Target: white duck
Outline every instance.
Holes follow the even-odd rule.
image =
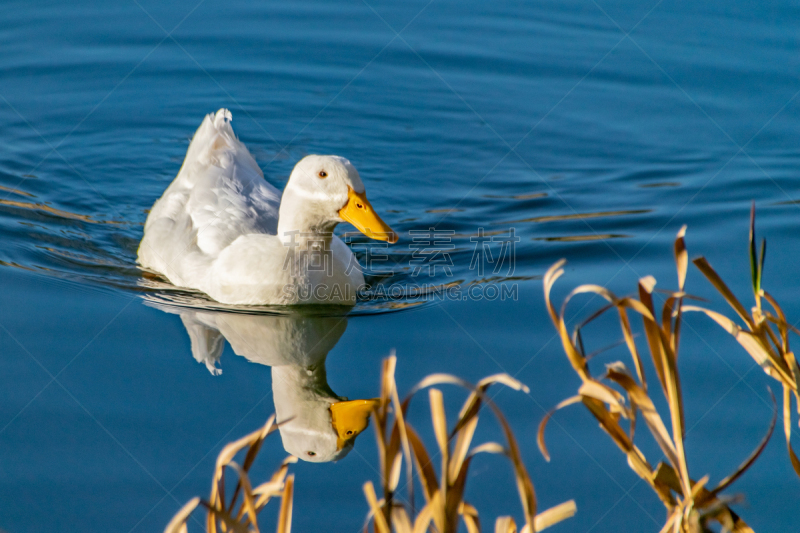
[[[204,364],[214,376],[223,373],[217,365],[227,339],[236,355],[245,356],[250,362],[271,366],[273,398],[281,437],[286,451],[305,461],[324,462],[339,460],[350,452],[358,435],[368,426],[370,414],[377,401],[372,399],[350,400],[337,396],[327,383],[325,361],[328,353],[337,343],[347,326],[347,318],[305,316],[299,315],[275,316],[201,311],[150,303],[155,307],[170,313],[179,314],[190,337],[192,353],[196,360]]]
[[[359,173],[348,160],[337,156],[310,155],[298,162],[292,172],[281,197],[279,191],[264,180],[263,174],[244,144],[237,139],[230,125],[231,112],[221,108],[215,115],[208,115],[194,135],[180,171],[149,213],[138,253],[138,262],[144,267],[162,274],[174,285],[200,290],[221,303],[251,305],[313,303],[354,305],[357,290],[365,284],[361,268],[348,246],[331,232],[339,222],[348,221],[368,237],[395,243],[399,237],[378,216],[367,199]]]

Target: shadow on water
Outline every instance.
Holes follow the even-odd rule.
[[[350,400],[335,393],[327,383],[326,358],[345,332],[348,320],[346,316],[316,316],[309,309],[278,315],[233,313],[171,306],[148,300],[148,306],[179,316],[190,339],[192,356],[214,376],[222,375],[221,359],[226,339],[234,352],[251,362],[271,368],[273,400],[281,437],[286,451],[302,460],[313,462],[327,462],[342,459],[351,451],[358,435],[367,427],[374,402],[370,399]]]

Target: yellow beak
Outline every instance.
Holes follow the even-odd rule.
[[[348,200],[344,207],[339,210],[339,216],[344,220],[350,223],[365,235],[373,239],[387,241],[391,243],[396,243],[398,239],[397,235],[375,212],[367,198],[365,192],[357,193],[348,185]]]
[[[330,408],[331,412],[333,429],[337,432],[337,450],[341,450],[348,441],[354,439],[368,426],[370,416],[374,407],[379,406],[379,400],[375,399],[357,400],[337,402],[332,404]]]

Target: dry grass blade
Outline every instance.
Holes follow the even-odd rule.
[[[761,367],[771,375],[776,372],[775,371],[772,363],[775,357],[770,350],[765,350],[763,346],[755,336],[748,332],[741,329],[734,321],[722,314],[702,307],[694,306],[684,306],[682,310],[692,312],[701,312],[705,314],[730,333]]]
[[[665,351],[662,344],[663,340],[661,336],[661,332],[655,321],[643,320],[644,324],[644,328],[650,352],[664,395],[667,396],[667,389],[666,380],[664,374],[664,363]],[[639,280],[638,289],[640,301],[648,310],[652,316],[656,316],[652,298],[652,293],[656,284],[656,280],[650,275]]]
[[[421,509],[414,522],[413,533],[423,533],[428,531],[429,525],[432,520],[432,512],[430,506],[426,505],[423,509]]]
[[[513,464],[517,478],[519,491],[527,521],[531,522],[535,513],[535,497],[532,484],[522,461],[516,440],[511,429],[502,413],[493,402],[488,399],[480,389],[457,377],[446,374],[435,374],[425,378],[416,385],[403,403],[403,410],[406,410],[411,399],[415,393],[423,388],[445,383],[458,385],[466,389],[471,390],[483,398],[484,402],[490,407],[501,426],[508,442],[509,456]]]
[[[577,508],[574,501],[568,501],[548,509],[536,515],[534,522],[534,531],[541,531],[575,515],[577,511]]]
[[[519,381],[506,374],[496,374],[482,379],[476,384],[476,390],[471,392],[464,404],[459,414],[459,418],[450,435],[451,438],[462,430],[462,426],[470,421],[472,417],[476,416],[481,406],[481,398],[492,384],[502,384],[514,390],[520,390],[529,393],[528,387]]]
[[[397,452],[393,461],[388,480],[388,487],[390,491],[394,492],[398,486],[401,473],[402,465],[403,453]]]
[[[680,291],[683,291],[688,268],[688,254],[685,242],[686,225],[684,224],[677,234],[674,246],[674,253],[676,260],[676,264],[678,276],[678,286]]]
[[[729,508],[729,504],[738,501],[739,497],[720,497],[714,495],[698,482],[691,480],[692,486],[697,488],[697,501],[702,502],[702,506],[697,506],[693,509],[701,520],[714,520],[718,522],[729,531],[735,531],[743,533],[752,531],[746,523],[735,513]],[[663,485],[676,492],[681,490],[681,484],[674,469],[668,465],[660,463],[655,471],[654,480],[658,483]],[[677,519],[679,524],[686,509],[675,508],[682,513]]]
[[[751,454],[735,471],[720,482],[710,493],[716,496],[724,490],[740,477],[755,461],[763,451],[771,437],[777,420],[777,405],[774,396],[770,389],[770,395],[774,406],[772,418],[767,432],[761,442]]]
[[[407,432],[409,442],[413,451],[413,456],[425,490],[426,499],[429,503],[438,490],[439,483],[431,461],[426,449],[420,438],[412,428],[408,427]]]
[[[662,451],[672,464],[679,464],[678,453],[666,427],[646,391],[639,386],[630,375],[622,363],[615,363],[608,366],[607,374],[609,379],[622,386],[629,395],[632,401],[641,411],[646,423]]]
[[[429,394],[431,410],[431,415],[435,435],[442,457],[443,468],[447,468],[449,456],[449,442],[447,428],[446,414],[445,412],[442,393],[437,389],[430,389]]]
[[[372,482],[368,481],[363,486],[363,490],[366,498],[371,510],[372,518],[373,516],[376,531],[380,533],[391,533],[389,527],[381,509]]]
[[[470,451],[469,458],[471,458],[476,455],[480,453],[484,453],[501,454],[508,455],[508,450],[497,442],[487,442],[475,447]]]
[[[467,456],[474,434],[478,421],[478,416],[471,416],[469,420],[456,435],[456,442],[454,447],[453,454],[448,467],[448,478],[455,479],[462,468],[464,460]]]
[[[289,533],[291,529],[291,522],[294,476],[286,477],[289,464],[297,461],[296,457],[288,457],[278,468],[270,481],[261,484],[253,490],[247,471],[253,463],[261,448],[264,438],[277,429],[272,415],[262,428],[225,446],[217,458],[210,497],[207,502],[195,497],[178,512],[167,527],[167,533],[183,533],[188,531],[186,523],[192,512],[201,505],[207,512],[207,532],[214,533],[220,530],[224,532],[258,533],[262,529],[258,522],[258,514],[272,497],[280,496],[282,500],[279,515],[278,532]],[[226,469],[232,469],[237,475],[236,489],[229,503],[225,500],[225,475]],[[239,466],[234,460],[235,456],[246,448],[243,466]],[[242,494],[242,503],[237,507],[237,497]]]
[[[541,453],[548,462],[550,461],[550,456],[545,443],[544,434],[547,423],[555,412],[565,407],[582,401],[582,395],[577,395],[566,399],[561,402],[547,413],[540,423],[537,433],[537,443]]]
[[[246,447],[254,445],[265,437],[273,427],[275,415],[272,415],[261,429],[255,431],[233,442],[226,445],[219,454],[216,463],[216,467],[210,502],[212,506],[216,506],[221,502],[225,501],[224,469],[227,464],[231,462],[234,456],[240,451]],[[214,529],[209,521],[209,530]]]
[[[193,511],[197,508],[201,501],[199,497],[195,497],[188,502],[178,511],[165,528],[165,533],[177,533],[186,531],[186,521]]]
[[[382,378],[383,385],[390,387],[392,404],[394,408],[395,419],[396,423],[392,429],[392,433],[391,444],[396,443],[395,435],[399,436],[406,462],[407,483],[406,483],[411,514],[413,515],[415,510],[412,457],[411,446],[405,421],[405,412],[402,407],[394,378],[394,369],[396,365],[396,358],[392,356],[387,366],[391,368],[392,372],[389,378]],[[384,433],[380,433],[379,436],[382,440]],[[389,500],[389,506],[391,509],[391,500]],[[392,495],[388,491],[387,496]]]
[[[495,533],[517,533],[517,527],[515,522],[513,518],[509,516],[503,516],[497,518],[495,524]]]
[[[675,354],[670,349],[665,349],[663,361],[664,365],[664,374],[667,387],[667,397],[672,425],[672,432],[673,440],[678,457],[677,462],[673,463],[680,472],[684,496],[691,498],[688,469],[684,449],[685,427],[682,394]]]
[[[544,427],[555,410],[580,402],[586,407],[616,444],[627,456],[629,465],[651,488],[666,507],[668,517],[662,531],[677,533],[698,533],[708,530],[709,521],[716,521],[724,527],[729,524],[744,532],[750,528],[728,508],[729,500],[718,495],[747,470],[759,456],[771,435],[774,421],[764,439],[746,461],[712,491],[706,489],[707,477],[696,483],[690,476],[684,447],[685,427],[683,397],[677,363],[681,322],[684,310],[701,310],[739,335],[740,342],[763,351],[765,342],[779,343],[777,336],[749,334],[733,327],[733,323],[723,316],[706,310],[683,305],[688,260],[684,226],[676,237],[674,249],[679,291],[668,295],[657,321],[653,298],[655,278],[647,277],[638,280],[638,298],[618,298],[607,289],[593,285],[581,285],[567,294],[559,312],[555,311],[550,295],[554,282],[563,272],[563,261],[554,265],[545,277],[545,301],[569,361],[582,381],[578,394],[563,401],[544,417],[539,427],[538,442],[543,455],[550,459],[544,444]],[[565,330],[566,305],[573,296],[582,293],[593,293],[611,302],[618,311],[621,331],[636,370],[636,377],[620,362],[607,365],[605,377],[592,378],[584,355],[583,336],[578,328],[571,337]],[[641,315],[649,352],[668,405],[670,425],[668,429],[648,392],[640,355],[627,314],[628,308]],[[661,464],[655,471],[633,441],[637,412],[641,414],[651,435],[672,466]],[[747,322],[750,316],[705,261],[695,261],[704,273]],[[774,369],[778,364],[768,355],[763,355],[762,360]],[[631,419],[629,435],[620,424],[622,418]],[[611,308],[607,306],[590,316],[594,319]]]
[[[451,531],[452,529],[448,519],[450,515],[446,511],[447,499],[451,481],[447,475],[449,460],[449,443],[447,431],[447,425],[442,393],[437,389],[430,389],[429,393],[432,422],[441,458],[441,469],[442,475],[437,493],[429,504],[433,512],[433,517],[438,531]]]
[[[384,454],[396,448],[395,440],[409,443],[409,461],[416,468],[427,504],[418,512],[404,515],[402,526],[395,522],[395,516],[401,516],[394,508],[406,512],[405,507],[392,502],[395,485],[383,478],[384,498],[380,500],[375,496],[367,495],[371,510],[367,525],[372,518],[377,532],[382,532],[384,522],[389,531],[402,533],[401,529],[413,521],[413,532],[426,532],[431,525],[441,533],[455,532],[462,520],[470,533],[480,532],[480,524],[477,511],[463,500],[469,468],[475,456],[480,453],[498,453],[509,459],[513,468],[528,531],[533,531],[536,514],[536,501],[533,485],[522,461],[516,439],[500,409],[486,395],[486,391],[492,384],[499,383],[517,390],[528,390],[523,384],[506,374],[491,376],[474,385],[449,374],[432,374],[416,384],[402,402],[397,401],[394,376],[385,371],[394,369],[395,361],[390,362],[384,363],[383,390],[391,391],[391,395],[382,393],[382,398],[391,398],[395,410],[391,414],[387,408],[379,411],[377,416],[385,416],[376,427],[379,453]],[[429,389],[430,411],[441,467],[437,474],[430,454],[417,433],[406,419],[412,397],[425,388]],[[484,405],[491,410],[503,430],[507,446],[492,442],[471,447],[478,422],[480,408]],[[448,431],[443,393],[434,387],[445,384],[458,386],[470,392],[452,429]],[[382,464],[389,464],[389,457],[382,457]],[[389,420],[389,414],[394,415],[394,421]],[[552,514],[554,520],[562,515]],[[397,474],[383,474],[393,477]]]
[[[612,388],[598,381],[592,380],[587,380],[579,388],[579,395],[583,397],[593,398],[603,403],[608,404],[611,412],[621,414],[627,418],[627,410],[624,397],[618,392]]]
[[[618,307],[619,316],[625,342],[628,349],[632,356],[638,379],[644,389],[647,390],[647,384],[640,355],[636,346],[630,323],[628,317],[626,309],[623,307]]]
[[[800,373],[795,356],[789,345],[789,332],[800,333],[793,325],[789,324],[783,311],[775,298],[764,290],[762,281],[766,247],[766,241],[762,240],[760,256],[756,248],[755,221],[755,204],[751,209],[749,240],[749,255],[751,271],[751,280],[755,303],[751,313],[747,313],[719,276],[703,257],[694,260],[695,264],[746,324],[748,331],[744,331],[729,318],[719,313],[700,307],[685,306],[686,310],[701,311],[711,318],[732,335],[769,376],[781,382],[784,389],[783,400],[784,430],[789,458],[795,473],[800,477],[800,461],[791,446],[791,436],[792,414],[791,407],[792,395],[800,404]],[[762,309],[762,298],[768,302],[775,314]]]
[[[701,271],[728,303],[745,322],[752,328],[752,320],[748,312],[714,270],[703,256],[692,261],[695,266]]]
[[[294,475],[290,475],[286,480],[281,505],[277,530],[277,533],[290,533],[292,520],[293,497]]]
[[[218,522],[223,532],[232,531],[236,533],[249,533],[247,527],[234,518],[226,511],[219,509],[215,509],[208,506],[205,501],[200,504],[207,508],[210,515],[212,512],[218,521],[214,522],[215,529]]]
[[[480,533],[481,530],[480,523],[477,511],[473,506],[465,502],[461,502],[458,512],[461,515],[467,529],[468,533]]]
[[[412,533],[413,529],[413,525],[411,522],[407,512],[403,507],[394,507],[391,514],[394,527],[397,533]]]
[[[282,492],[289,465],[297,462],[299,460],[294,456],[287,456],[284,460],[279,468],[274,473],[270,481],[263,484],[253,490],[253,493],[259,497],[256,502],[257,508],[263,509],[271,497],[282,495]]]
[[[258,513],[256,510],[256,506],[252,487],[250,485],[250,480],[247,476],[247,473],[240,466],[233,462],[229,462],[228,468],[232,468],[239,476],[239,484],[242,488],[244,502],[240,508],[236,519],[240,521],[246,513],[254,530],[258,533]],[[235,503],[232,499],[229,509],[233,510]]]
[[[256,533],[258,532],[257,515],[252,489],[246,473],[241,467],[234,462],[230,462],[227,466],[235,471],[239,476],[239,485],[243,488],[244,502],[237,517],[239,519],[246,513]],[[233,508],[233,502],[231,502],[230,510]]]
[[[794,451],[791,445],[791,428],[792,424],[791,417],[791,396],[790,389],[784,384],[783,404],[784,406],[783,413],[785,438],[788,452],[790,457],[790,461],[796,474],[800,477],[800,460]]]
[[[556,280],[564,273],[563,266],[567,261],[563,258],[548,269],[543,278],[543,285],[544,289],[546,306],[562,342],[562,345],[572,366],[582,379],[589,377],[587,363],[585,358],[576,348],[570,338],[566,323],[556,310],[551,301],[550,296],[552,287]]]

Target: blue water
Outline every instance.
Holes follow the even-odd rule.
[[[275,409],[272,372],[256,352],[273,346],[258,333],[289,323],[295,332],[335,329],[338,339],[325,341],[327,382],[337,395],[368,399],[378,392],[381,358],[396,350],[401,391],[431,372],[451,372],[473,381],[500,371],[514,375],[530,387],[530,394],[498,389],[496,399],[518,434],[542,509],[575,498],[579,513],[553,531],[658,531],[664,510],[588,414],[575,407],[556,414],[547,435],[553,461],[545,463],[535,446],[536,428],[545,411],[576,391],[580,383],[566,362],[543,304],[540,276],[560,257],[570,261],[554,293],[557,301],[579,283],[597,283],[621,294],[633,292],[637,278],[652,273],[662,288],[675,288],[671,240],[685,223],[690,256],[704,254],[748,303],[747,225],[751,199],[758,205],[758,232],[769,239],[765,287],[779,297],[789,318],[800,319],[800,293],[794,283],[798,252],[797,122],[800,112],[799,8],[788,2],[543,2],[326,2],[278,3],[212,0],[168,3],[143,1],[6,3],[0,16],[0,236],[0,529],[7,531],[159,531],[189,497],[208,494],[215,457],[224,444],[257,428]],[[282,188],[295,162],[308,153],[335,153],[351,159],[361,173],[373,205],[403,238],[386,251],[388,268],[370,278],[375,288],[448,284],[515,289],[517,298],[422,300],[408,293],[364,302],[347,318],[291,318],[261,308],[256,315],[221,313],[200,295],[171,289],[135,267],[136,250],[148,209],[176,174],[190,139],[205,113],[230,108],[234,127],[275,187]],[[684,329],[680,365],[686,402],[690,467],[696,479],[710,473],[712,485],[733,470],[757,444],[769,422],[771,381],[734,342],[702,316],[688,316]],[[370,428],[346,458],[334,464],[297,463],[294,531],[358,531],[367,513],[360,485],[378,479],[374,437]],[[732,489],[746,496],[738,511],[756,531],[795,531],[800,514],[798,480],[791,471],[779,429],[761,459]],[[498,458],[476,459],[466,493],[487,525],[501,513],[521,517],[510,468]],[[475,268],[475,235],[515,232],[514,269]],[[410,232],[433,229],[445,240],[452,266],[419,273]],[[215,376],[194,359],[186,321],[224,345]],[[279,437],[268,439],[253,475],[260,480],[286,455]],[[725,310],[700,274],[691,269],[687,289]],[[593,328],[594,349],[615,343],[621,335],[610,323]],[[600,303],[577,299],[568,317],[576,324]],[[477,441],[500,438],[488,415]],[[416,425],[433,445],[422,399]],[[447,388],[447,406],[454,417],[463,395]],[[237,323],[253,326],[253,342],[241,341]],[[625,355],[618,349],[603,353],[595,368]],[[640,444],[653,463],[659,458],[651,442]]]

